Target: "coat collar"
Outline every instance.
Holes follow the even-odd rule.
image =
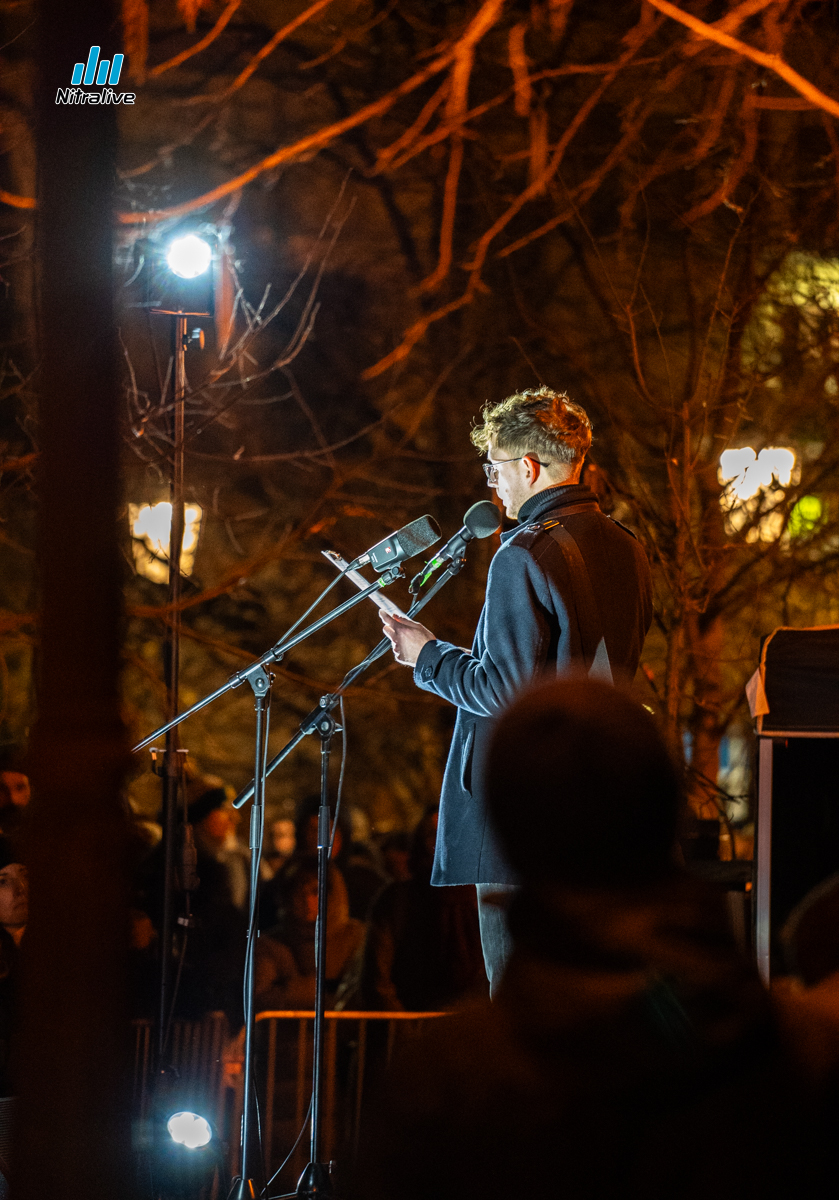
[[[522,506],[519,512],[517,525],[501,534],[502,543],[519,531],[523,525],[539,521],[549,513],[555,512],[560,513],[564,506],[587,500],[596,500],[596,496],[589,487],[579,484],[561,485],[544,490],[529,498]]]

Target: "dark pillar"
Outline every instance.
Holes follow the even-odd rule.
[[[128,1052],[126,1006],[127,901],[124,822],[118,797],[127,756],[118,693],[121,593],[117,540],[119,393],[112,302],[112,233],[117,111],[110,105],[57,105],[56,89],[69,87],[74,62],[85,60],[91,45],[101,45],[103,59],[119,48],[115,6],[101,1],[40,0],[37,247],[39,276],[39,542],[41,610],[37,722],[32,736],[31,916],[25,939],[26,966],[20,1085],[22,1104],[14,1186],[17,1199],[112,1200],[132,1193],[125,1098]]]

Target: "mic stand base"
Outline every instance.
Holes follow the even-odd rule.
[[[332,1200],[333,1194],[330,1168],[330,1164],[317,1162],[310,1162],[303,1172],[298,1183],[295,1195],[300,1200]]]

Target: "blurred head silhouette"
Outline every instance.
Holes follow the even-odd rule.
[[[525,885],[557,883],[572,886],[594,887],[642,884],[668,874],[672,869],[680,810],[680,786],[675,766],[650,714],[633,699],[605,684],[584,678],[540,684],[519,697],[498,721],[487,756],[484,785],[491,816],[510,864],[518,870]]]

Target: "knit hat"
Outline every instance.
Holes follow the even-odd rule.
[[[222,787],[214,787],[199,794],[197,798],[188,805],[187,814],[190,823],[197,824],[204,820],[212,812],[222,807],[228,800],[226,789]]]

